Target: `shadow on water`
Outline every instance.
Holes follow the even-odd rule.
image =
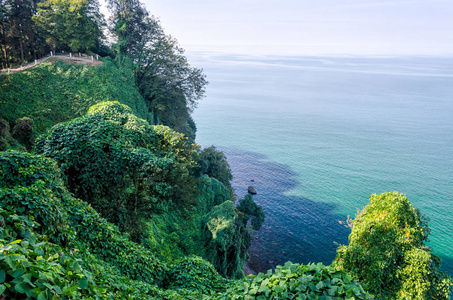
[[[441,260],[442,258],[442,263],[441,270],[445,271],[447,273],[451,276],[453,277],[453,258],[445,256],[440,256]],[[436,251],[434,251],[434,254],[436,254]]]
[[[238,199],[243,198],[247,192],[247,187],[252,184],[257,190],[254,200],[263,207],[266,215],[265,221],[261,229],[255,232],[250,250],[250,267],[257,272],[264,272],[288,261],[306,264],[312,262],[320,262],[330,265],[336,254],[337,243],[346,244],[350,229],[339,224],[339,220],[345,220],[345,216],[336,214],[336,205],[321,203],[306,198],[284,195],[301,184],[296,180],[296,174],[287,166],[270,161],[266,156],[256,153],[233,149],[219,149],[225,152],[234,177],[232,184]]]

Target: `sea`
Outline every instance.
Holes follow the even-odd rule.
[[[249,266],[257,272],[264,272],[288,261],[305,264],[321,262],[328,265],[333,261],[338,246],[347,244],[351,229],[343,224],[366,206],[370,195],[393,191],[404,193],[414,206],[430,219],[429,226],[431,230],[428,244],[443,261],[442,269],[453,275],[453,57],[419,57],[293,56],[267,56],[201,52],[194,52],[189,54],[192,65],[203,68],[209,82],[206,95],[193,114],[197,127],[197,142],[203,147],[214,145],[225,153],[234,176],[233,183],[237,199],[243,198],[251,184],[258,191],[253,200],[263,207],[266,217],[261,229],[253,233]]]

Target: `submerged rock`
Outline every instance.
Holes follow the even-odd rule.
[[[248,189],[248,193],[253,195],[256,194],[257,194],[255,187],[251,186],[249,186]]]

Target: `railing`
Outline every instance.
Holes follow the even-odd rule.
[[[69,59],[77,61],[77,60],[82,61],[97,61],[99,60],[99,56],[89,55],[79,52],[80,53],[67,53],[63,52],[59,53],[55,53],[51,51],[48,55],[43,56],[42,58],[38,59],[33,62],[18,66],[15,68],[10,68],[4,69],[0,71],[0,75],[12,74],[26,70],[34,67],[46,61],[50,58],[55,56],[59,56],[59,57],[63,56],[68,58]]]

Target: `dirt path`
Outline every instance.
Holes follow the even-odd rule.
[[[94,66],[103,64],[103,62],[96,59],[96,57],[92,57],[82,53],[82,57],[74,56],[70,56],[70,54],[59,54],[51,56],[47,56],[37,60],[35,62],[27,64],[21,67],[15,68],[10,68],[9,73],[12,74],[27,70],[32,68],[40,64],[45,62],[49,63],[53,63],[58,60],[68,63],[74,63],[80,65],[90,65]],[[4,69],[0,71],[0,75],[7,75],[9,71]]]

